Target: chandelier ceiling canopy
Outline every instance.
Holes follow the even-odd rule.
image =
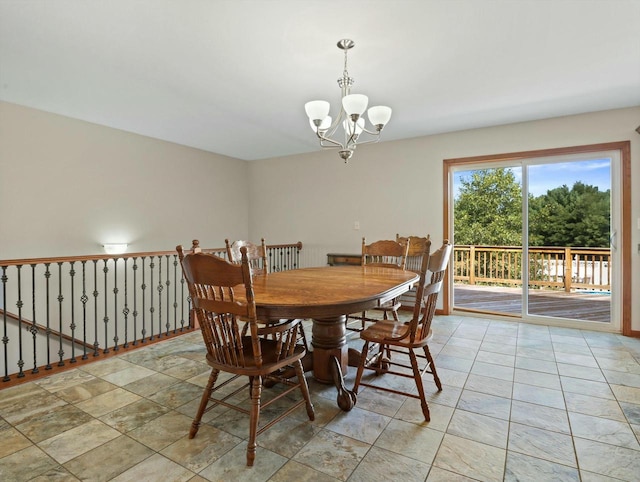
[[[386,106],[374,106],[369,108],[367,112],[370,126],[366,124],[364,114],[368,105],[368,96],[361,94],[351,94],[350,90],[355,80],[349,76],[347,65],[347,52],[356,45],[351,39],[342,39],[336,44],[344,53],[344,68],[342,77],[336,81],[341,89],[341,106],[340,111],[334,121],[329,114],[330,103],[323,100],[316,100],[305,103],[305,109],[312,129],[316,134],[322,148],[337,148],[340,156],[346,163],[351,157],[358,144],[377,142],[380,138],[381,132],[391,117],[392,109]]]

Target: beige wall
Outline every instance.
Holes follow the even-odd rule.
[[[193,238],[199,238],[206,247],[224,247],[224,237],[245,238],[248,234],[249,199],[234,192],[245,192],[247,187],[247,162],[7,103],[0,102],[0,259],[88,254],[102,254],[101,244],[108,242],[129,242],[129,252],[171,250],[179,243],[190,245]]]
[[[370,239],[389,238],[399,233],[430,233],[437,243],[442,240],[442,159],[629,140],[632,156],[632,247],[640,243],[636,222],[640,215],[640,137],[634,130],[640,123],[640,107],[616,110],[361,146],[346,166],[333,150],[246,163],[247,162],[11,104],[0,102],[0,259],[100,253],[103,242],[127,241],[130,252],[173,249],[177,243],[187,244],[196,236],[207,246],[223,246],[224,237],[258,239],[264,236],[268,243],[302,241],[312,264],[325,264],[327,251],[359,252],[362,235]],[[640,257],[636,248],[632,249],[634,294],[640,289]],[[634,300],[632,328],[640,331],[640,301]],[[360,222],[360,231],[353,230],[354,220]],[[249,197],[234,194],[249,191]]]
[[[370,239],[393,238],[397,232],[407,234],[431,234],[437,243],[443,238],[443,216],[442,171],[443,159],[630,140],[632,157],[632,250],[634,294],[640,289],[640,258],[636,247],[640,241],[636,221],[640,216],[640,136],[634,130],[640,123],[640,107],[636,107],[431,136],[358,147],[348,166],[342,162],[335,151],[329,150],[250,163],[249,171],[251,199],[250,206],[250,236],[299,240],[305,243],[305,251],[314,252],[316,261],[321,263],[327,252],[359,252],[362,235]],[[640,330],[640,302],[635,296],[632,329]],[[354,230],[354,221],[360,221],[360,231]]]

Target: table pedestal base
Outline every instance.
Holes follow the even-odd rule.
[[[347,368],[349,360],[348,347],[346,343],[346,314],[337,316],[319,319],[314,319],[312,331],[313,359],[313,374],[315,379],[322,383],[334,383],[338,391],[337,402],[339,407],[345,411],[351,410],[356,402],[356,395],[345,387],[343,374]]]

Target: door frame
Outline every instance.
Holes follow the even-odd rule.
[[[631,329],[632,270],[631,265],[631,166],[630,141],[615,142],[518,152],[447,159],[443,159],[443,226],[444,232],[443,239],[447,239],[451,236],[452,216],[450,209],[450,197],[452,185],[452,166],[458,167],[469,164],[475,164],[499,161],[518,161],[524,159],[557,156],[604,151],[619,151],[621,166],[620,165],[618,184],[621,190],[621,210],[620,214],[621,232],[621,244],[620,248],[621,256],[620,277],[621,281],[620,294],[620,309],[622,334],[626,336],[640,336],[640,331]],[[443,314],[451,314],[451,294],[452,284],[447,273],[443,295]]]

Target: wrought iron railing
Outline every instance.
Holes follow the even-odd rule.
[[[175,250],[114,255],[98,255],[32,259],[0,260],[0,321],[2,325],[2,353],[0,357],[0,375],[5,382],[71,366],[79,362],[108,356],[193,330],[189,296]],[[280,271],[299,268],[302,243],[266,246],[270,271]],[[226,259],[225,248],[202,249]]]
[[[562,290],[569,292],[576,289],[610,290],[611,278],[611,253],[609,248],[543,247],[528,247],[529,258],[528,269],[529,286]],[[522,286],[522,247],[456,245],[454,249],[454,281],[472,285],[478,284],[516,286]]]

